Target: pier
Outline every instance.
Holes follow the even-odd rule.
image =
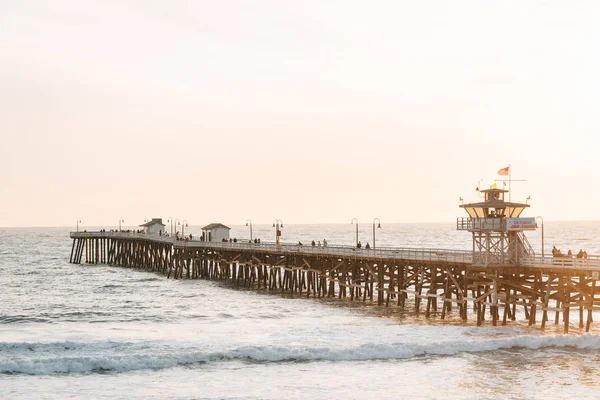
[[[457,229],[472,232],[473,249],[469,251],[423,248],[383,248],[369,249],[346,246],[306,246],[282,243],[231,242],[195,240],[178,240],[174,237],[147,233],[115,232],[71,232],[72,244],[70,263],[105,264],[162,273],[169,278],[226,280],[240,286],[296,296],[342,299],[374,303],[386,307],[408,307],[427,318],[437,317],[444,319],[452,314],[464,320],[475,317],[477,324],[505,325],[523,316],[529,325],[544,328],[548,323],[561,324],[566,334],[573,322],[589,333],[593,322],[593,311],[600,310],[600,290],[596,289],[600,273],[600,258],[547,257],[536,255],[523,232],[535,228],[535,219],[520,218],[520,213],[530,205],[504,201],[504,189],[481,190],[485,201],[460,205],[470,216],[457,219]],[[571,318],[572,311],[576,311],[576,318]]]

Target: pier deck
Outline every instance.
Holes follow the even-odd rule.
[[[377,301],[378,305],[408,307],[407,300],[417,313],[424,312],[426,317],[437,316],[443,319],[453,312],[465,321],[469,316],[467,303],[471,303],[478,325],[482,325],[487,313],[493,325],[517,319],[517,305],[531,326],[540,318],[542,329],[549,320],[549,311],[554,313],[554,323],[559,324],[561,315],[565,334],[569,329],[571,308],[579,309],[578,326],[589,331],[593,320],[592,312],[600,308],[600,293],[596,294],[596,285],[600,272],[600,257],[585,258],[521,257],[518,264],[480,267],[473,264],[473,251],[421,248],[395,248],[359,249],[347,246],[302,246],[293,244],[185,241],[165,236],[123,232],[70,232],[73,242],[70,263],[107,264],[159,272],[176,279],[227,279],[239,285],[284,293],[320,297],[334,297],[365,301]]]

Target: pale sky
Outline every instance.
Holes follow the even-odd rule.
[[[544,215],[545,220],[600,220],[600,123],[597,109],[600,104],[600,2],[594,1],[131,1],[4,1],[0,2],[0,226],[70,226],[79,217],[85,225],[115,225],[121,216],[130,224],[141,223],[145,217],[175,217],[196,225],[212,222],[242,225],[248,217],[258,224],[280,218],[286,223],[349,223],[353,217],[370,222],[375,216],[386,222],[452,222],[465,215],[457,198],[476,201],[475,187],[480,179],[489,187],[500,168],[512,165],[514,182],[512,200],[524,202],[527,195],[533,207],[522,216]]]

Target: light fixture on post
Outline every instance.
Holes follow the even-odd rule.
[[[166,221],[169,222],[170,222],[170,236],[173,236],[173,217],[170,216],[168,220]]]
[[[185,227],[188,227],[188,223],[187,220],[183,220],[182,223],[182,237],[186,238],[185,237]]]
[[[252,221],[249,219],[247,219],[246,222],[246,226],[249,226],[250,234],[250,240],[252,243],[253,238],[252,225]]]
[[[536,219],[536,224],[538,217],[541,221],[541,240],[542,252],[542,256],[543,258],[545,254],[544,249],[544,226],[543,217],[541,216],[537,216]]]
[[[355,246],[359,247],[358,246],[358,222],[357,218],[353,218],[351,221],[351,224],[356,224],[356,237]]]
[[[79,223],[83,222],[79,219],[77,219],[77,223],[76,224],[77,226],[76,231],[79,232]]]
[[[373,244],[372,248],[375,249],[376,243],[376,220],[377,222],[377,228],[381,229],[381,226],[379,218],[375,218],[373,221]]]
[[[283,228],[283,224],[281,219],[275,219],[273,222],[273,227],[277,228],[276,229],[276,245],[278,245],[280,244],[280,240],[281,232],[280,228]]]
[[[119,233],[122,229],[121,228],[121,223],[125,221],[124,220],[122,217],[119,219]]]

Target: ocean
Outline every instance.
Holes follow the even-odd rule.
[[[600,395],[600,315],[596,315],[591,334],[582,333],[573,321],[570,335],[565,336],[552,324],[544,331],[518,321],[505,327],[475,327],[472,316],[466,325],[456,316],[443,321],[438,317],[416,316],[410,307],[402,310],[343,300],[306,299],[235,288],[226,282],[169,279],[159,274],[104,265],[68,264],[71,245],[68,228],[0,228],[0,398],[13,399],[315,399],[320,398],[373,399],[597,399]],[[384,224],[376,232],[378,246],[424,247],[470,250],[472,240],[467,232],[457,231],[455,224]],[[590,254],[600,254],[600,222],[545,222],[545,245],[547,255],[554,244],[563,251],[584,249]],[[354,243],[355,225],[284,225],[283,240],[291,243],[327,240],[330,245]],[[273,241],[274,229],[269,225],[254,225],[253,236]],[[372,242],[372,224],[360,224],[361,243]],[[232,236],[245,239],[250,235],[246,226],[232,226]],[[527,234],[532,246],[540,251],[540,231]],[[200,234],[199,227],[189,227],[185,233]],[[81,227],[91,231],[99,228]]]

